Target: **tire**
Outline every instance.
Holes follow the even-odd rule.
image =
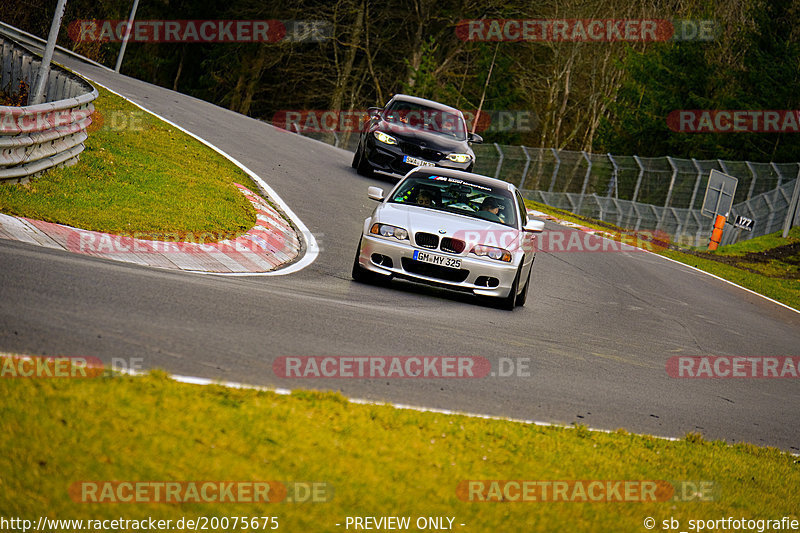
[[[529,289],[532,265],[525,283],[524,287],[516,299],[516,305],[521,307],[525,305],[527,298],[528,289]]]
[[[366,177],[373,177],[373,169],[367,160],[365,156],[365,148],[362,144],[359,151],[358,149],[354,158],[355,167],[358,173],[359,174]]]
[[[353,280],[360,283],[373,283],[377,281],[377,275],[361,266],[359,262],[362,241],[360,238],[353,265],[351,275]]]
[[[360,156],[361,142],[358,143],[360,144],[358,144],[351,163],[352,168],[357,169],[358,165],[358,161]]]
[[[497,302],[499,307],[506,310],[511,311],[515,310],[517,299],[517,293],[519,289],[519,285],[522,269],[522,265],[521,265],[512,285],[511,289],[506,297],[498,298]]]

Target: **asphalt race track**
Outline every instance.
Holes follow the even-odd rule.
[[[800,451],[800,382],[796,379],[674,379],[665,373],[667,359],[680,355],[773,356],[800,355],[800,315],[711,277],[647,253],[538,253],[527,306],[512,313],[480,305],[470,296],[400,282],[387,287],[356,284],[349,277],[361,224],[374,204],[365,196],[368,185],[391,187],[391,183],[359,177],[350,166],[352,154],[281,130],[193,98],[128,78],[56,53],[57,61],[145,106],[223,149],[259,175],[283,198],[316,236],[322,251],[314,263],[298,273],[268,277],[224,277],[162,271],[44,249],[16,242],[0,241],[0,350],[38,355],[96,356],[109,364],[113,358],[141,358],[143,368],[162,368],[172,373],[279,387],[340,390],[348,396],[544,421],[677,437],[698,430],[707,438],[743,441]],[[474,379],[293,380],[276,378],[271,364],[278,356],[463,355],[530,360],[530,376]]]

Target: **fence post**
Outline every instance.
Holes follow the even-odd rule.
[[[590,176],[592,167],[592,163],[585,151],[581,151],[582,154],[588,165],[580,196],[576,212],[576,214],[580,214],[584,199],[585,194]]]
[[[673,170],[668,191],[665,202],[663,212],[657,224],[656,228],[657,230],[661,229],[664,225],[665,220],[669,209],[673,190],[677,175],[678,170],[674,162],[670,156],[666,156],[666,158]]]
[[[499,157],[494,176],[496,179],[500,179],[499,176],[502,165],[504,159],[504,155],[498,143],[495,142],[494,145],[499,155]]]
[[[752,196],[757,178],[756,172],[752,165],[750,161],[745,161],[746,164],[752,175],[752,179],[751,184],[749,188],[747,196],[745,200],[746,201],[750,200]]]
[[[549,192],[553,192],[554,187],[558,173],[560,167],[561,161],[555,148],[550,148],[556,161],[553,172],[550,185],[548,191]]]
[[[633,157],[637,163],[640,169],[635,188],[632,198],[632,202],[636,202],[637,200],[640,187],[643,177],[644,171],[644,167],[641,162],[639,156],[635,155]]]
[[[769,209],[769,213],[765,227],[764,235],[765,234],[771,233],[770,229],[773,223],[775,212],[775,207],[773,202],[769,199],[766,193],[764,196],[764,201],[767,205]]]
[[[798,206],[798,202],[800,198],[800,163],[798,163],[798,174],[793,189],[792,198],[789,205],[783,227],[782,237],[787,238],[794,221],[795,216]]]
[[[775,188],[780,188],[780,187],[782,183],[782,178],[783,178],[782,174],[775,163],[771,162],[770,164],[773,169],[777,175],[778,179],[777,184]]]
[[[55,12],[51,24],[38,75],[32,93],[30,92],[28,105],[36,105],[42,103],[44,96],[45,86],[49,80],[50,67],[58,35],[65,9],[66,0],[58,0]]]
[[[692,162],[697,170],[697,177],[696,181],[689,206],[688,206],[690,210],[694,208],[694,205],[699,187],[702,177],[702,170],[699,165],[695,158],[691,158]]]
[[[673,170],[667,195],[664,207],[668,208],[671,201],[672,194],[678,171],[678,169],[673,160],[670,156],[666,156],[666,158]]]
[[[522,189],[524,184],[526,180],[527,173],[530,165],[531,159],[525,146],[523,145],[519,145],[526,157],[526,162],[522,174],[520,183],[519,188]]]
[[[690,201],[688,206],[687,213],[686,217],[684,221],[684,225],[687,229],[689,226],[689,220],[693,215],[694,205],[702,176],[702,170],[694,157],[691,160],[697,171],[697,176]]]
[[[619,199],[615,197],[612,201],[614,205],[617,214],[616,225],[618,226],[622,226],[622,220],[624,215],[619,203]]]
[[[613,187],[615,198],[618,198],[618,171],[619,169],[617,164],[613,158],[612,154],[608,153],[607,152],[607,156],[613,167],[612,179],[608,186],[607,196],[610,197]]]
[[[781,189],[783,179],[783,175],[782,173],[775,163],[776,162],[771,162],[770,164],[777,176],[777,184],[774,190],[775,193],[774,198],[777,199],[778,193],[785,197],[785,195]],[[774,206],[773,211],[770,213],[771,217],[774,216]],[[789,204],[791,203],[789,200]]]
[[[673,237],[676,242],[680,242],[682,236],[683,230],[683,224],[680,220],[677,213],[676,208],[670,206],[669,210],[673,213],[672,214],[677,223],[677,227]]]
[[[636,215],[636,223],[634,227],[634,231],[638,231],[640,228],[642,220],[642,215],[640,212],[636,202],[632,202],[631,206]]]
[[[135,18],[139,0],[134,0],[132,8],[127,22],[125,34],[123,40],[118,56],[115,67],[115,72],[119,74],[126,49],[129,39],[131,33],[133,33],[132,25]]]

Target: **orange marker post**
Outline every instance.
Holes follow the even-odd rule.
[[[715,221],[714,226],[708,248],[709,251],[716,251],[722,239],[723,229],[727,218],[723,215],[717,215]]]

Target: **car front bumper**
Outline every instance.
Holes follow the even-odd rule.
[[[413,246],[409,243],[364,234],[362,238],[358,261],[362,267],[374,273],[402,278],[474,293],[481,296],[504,297],[509,294],[519,267],[516,261],[512,263],[503,263],[466,254],[462,255],[455,255]],[[461,259],[461,269],[433,266],[413,259],[413,254],[415,250]]]
[[[462,163],[458,163],[445,159],[438,161],[430,161],[424,157],[407,154],[397,145],[388,145],[377,141],[373,139],[369,139],[366,146],[366,157],[371,166],[376,170],[389,173],[404,175],[417,166],[403,162],[403,157],[407,155],[433,163],[438,167],[464,171],[469,171],[473,165],[474,161]]]

